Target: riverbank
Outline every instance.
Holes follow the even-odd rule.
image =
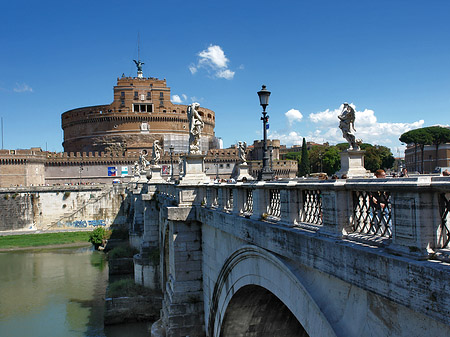
[[[20,250],[30,250],[43,248],[48,249],[70,247],[82,247],[92,245],[88,241],[90,232],[86,231],[80,232],[67,232],[49,233],[29,234],[2,236],[0,236],[0,252]]]

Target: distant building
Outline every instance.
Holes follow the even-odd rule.
[[[405,151],[405,163],[406,167],[409,172],[431,173],[438,167],[450,167],[450,143],[440,144],[438,148],[437,159],[436,158],[436,145],[424,145],[423,162],[423,170],[422,167],[422,154],[420,146],[415,147],[412,143],[408,145]]]
[[[64,132],[64,139],[63,146],[65,152],[111,152],[138,151],[151,148],[154,140],[158,140],[166,152],[172,144],[176,153],[187,152],[189,137],[189,123],[186,111],[188,105],[173,104],[170,99],[171,93],[165,79],[138,77],[122,77],[117,79],[117,84],[114,88],[114,101],[110,104],[78,108],[67,111],[62,114],[62,128]],[[215,119],[214,111],[200,106],[199,113],[205,124],[200,141],[203,153],[215,147],[217,142],[214,135]]]

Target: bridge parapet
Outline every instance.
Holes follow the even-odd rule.
[[[392,251],[421,259],[428,258],[437,255],[444,258],[442,254],[449,248],[450,238],[450,179],[435,177],[419,177],[398,179],[361,179],[326,181],[305,181],[207,184],[199,187],[197,195],[201,200],[201,206],[257,220],[262,220],[290,227],[301,227],[316,230],[325,235],[360,241],[367,241],[373,244],[389,247]]]

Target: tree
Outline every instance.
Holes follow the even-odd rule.
[[[297,162],[297,169],[298,171],[297,175],[299,173],[300,169],[301,153],[297,152],[289,152],[285,154],[285,159],[292,160],[296,160]]]
[[[401,141],[408,144],[414,144],[415,152],[415,169],[417,172],[417,147],[420,146],[421,152],[421,159],[422,166],[420,171],[423,173],[424,151],[424,146],[432,143],[433,140],[430,132],[422,128],[418,129],[411,130],[402,134],[399,139]]]
[[[312,172],[318,172],[322,171],[323,165],[323,156],[328,146],[322,145],[315,145],[311,147],[312,148],[308,151],[308,155]]]
[[[450,142],[450,129],[438,126],[434,126],[430,127],[424,128],[426,130],[430,133],[432,140],[432,144],[434,144],[436,148],[435,151],[435,167],[439,167],[438,160],[438,152],[439,146],[440,144],[444,144]]]
[[[305,176],[309,174],[310,172],[310,166],[307,148],[306,140],[307,139],[303,138],[302,151],[300,164],[299,171],[299,176]]]
[[[330,175],[334,174],[336,172],[340,169],[340,157],[339,152],[340,152],[336,146],[330,146],[330,147],[326,149],[325,154],[324,152],[322,160],[323,164],[323,171]]]

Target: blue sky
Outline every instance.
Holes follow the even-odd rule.
[[[268,108],[270,119],[269,137],[280,139],[285,145],[300,144],[303,136],[309,141],[337,143],[345,142],[338,127],[337,115],[343,102],[353,103],[356,110],[356,136],[366,142],[389,146],[396,157],[402,147],[398,139],[401,133],[413,128],[438,124],[448,126],[450,107],[450,2],[446,0],[350,1],[234,1],[103,1],[15,1],[2,2],[0,9],[0,114],[4,122],[4,148],[28,148],[38,146],[51,151],[62,151],[61,113],[77,107],[112,103],[115,80],[122,74],[134,76],[137,71],[132,60],[137,58],[137,42],[140,35],[140,58],[144,63],[144,75],[167,79],[174,102],[190,103],[194,100],[216,112],[216,136],[223,138],[226,147],[241,140],[249,143],[261,138],[261,108],[256,94],[264,83],[272,93]]]

